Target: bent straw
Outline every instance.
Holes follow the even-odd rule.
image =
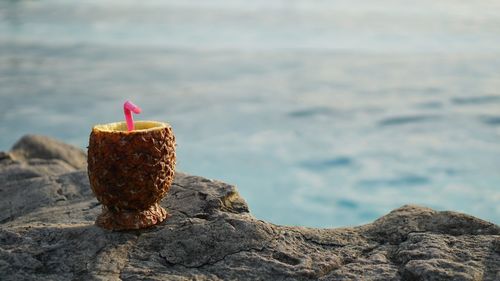
[[[141,109],[137,106],[131,102],[127,100],[124,104],[123,109],[124,107],[124,113],[128,131],[133,131],[134,129],[134,124],[132,114],[133,111],[136,115],[137,114],[141,113]]]

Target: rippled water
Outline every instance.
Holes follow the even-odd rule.
[[[436,208],[464,211],[500,224],[500,23],[499,4],[495,1],[418,1],[379,1],[318,1],[314,5],[307,1],[214,1],[199,3],[184,1],[113,2],[87,1],[76,4],[63,1],[16,1],[0,3],[0,147],[3,151],[24,133],[39,133],[54,136],[85,148],[92,124],[122,119],[121,104],[128,97],[144,109],[138,118],[170,121],[178,138],[179,170],[236,184],[257,217],[277,223],[327,227],[365,223],[403,204],[414,203]]]

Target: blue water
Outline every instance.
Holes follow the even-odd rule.
[[[169,121],[177,134],[179,170],[236,184],[256,217],[281,224],[329,227],[366,223],[395,208],[408,203],[420,204],[441,210],[449,209],[466,212],[500,224],[500,34],[500,3],[496,1],[313,1],[150,1],[146,3],[131,1],[50,1],[0,1],[0,150],[6,150],[24,133],[39,133],[53,136],[85,148],[92,124],[122,120],[121,103],[129,98],[144,109],[137,118]]]

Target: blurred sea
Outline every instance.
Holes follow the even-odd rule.
[[[236,184],[258,218],[282,224],[328,227],[366,223],[395,208],[408,203],[420,204],[441,210],[450,209],[466,212],[500,224],[500,1],[433,1],[201,1],[48,1],[1,1],[0,7],[0,150],[6,150],[24,133],[38,133],[53,136],[84,148],[93,124],[122,120],[122,101],[130,99],[142,107],[143,113],[135,118],[168,121],[173,125],[178,141],[179,170]]]

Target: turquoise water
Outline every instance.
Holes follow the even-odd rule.
[[[256,217],[283,224],[329,227],[366,223],[396,207],[409,203],[422,204],[433,208],[459,210],[500,224],[500,14],[498,1],[418,1],[318,1],[213,1],[200,3],[188,1],[114,1],[104,4],[99,1],[13,1],[0,3],[0,147],[3,151],[26,132],[52,135],[84,149],[92,124],[122,120],[121,104],[130,98],[144,110],[137,118],[169,121],[177,134],[179,170],[236,184]]]

